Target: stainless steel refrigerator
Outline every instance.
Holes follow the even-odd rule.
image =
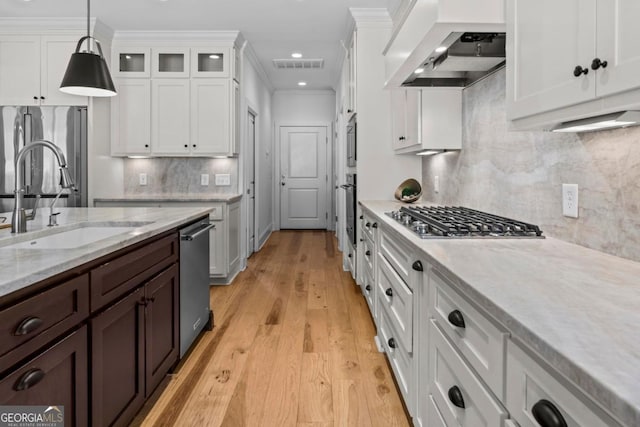
[[[76,188],[70,195],[67,189],[55,206],[82,207],[87,205],[87,107],[61,106],[26,107],[22,106],[1,106],[0,112],[0,212],[8,212],[13,209],[15,184],[15,157],[24,144],[39,139],[49,140],[63,150]],[[58,164],[52,152],[41,148],[36,148],[25,157],[25,208],[32,208],[35,203],[36,195],[41,195],[40,208],[48,207],[60,190],[59,181],[60,177]]]

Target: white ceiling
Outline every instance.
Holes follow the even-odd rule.
[[[306,90],[333,88],[338,83],[341,61],[344,55],[340,41],[349,38],[349,7],[393,9],[403,0],[165,0],[91,0],[91,17],[98,19],[116,31],[147,30],[161,31],[166,30],[239,30],[251,45],[268,76],[273,87],[278,90],[299,89],[296,82],[303,80],[308,82]],[[86,0],[0,0],[0,17],[86,17]],[[276,70],[271,59],[288,58],[293,51],[301,52],[305,58],[324,58],[325,65],[323,70]]]

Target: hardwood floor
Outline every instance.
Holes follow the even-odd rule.
[[[215,329],[204,334],[190,354],[180,365],[152,406],[146,407],[133,424],[148,426],[294,426],[298,427],[345,426],[410,426],[384,355],[378,352],[373,340],[375,330],[365,301],[349,273],[342,271],[342,254],[336,249],[336,241],[332,233],[321,231],[282,231],[273,233],[263,249],[250,258],[247,269],[239,275],[231,286],[211,287],[211,302],[215,317]]]

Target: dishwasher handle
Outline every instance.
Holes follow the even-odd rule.
[[[201,228],[196,231],[195,233],[182,235],[180,236],[181,240],[191,241],[198,237],[200,235],[210,230],[211,229],[215,228],[215,224],[210,223],[208,224],[203,224]]]

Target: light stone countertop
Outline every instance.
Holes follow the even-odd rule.
[[[626,426],[640,426],[640,280],[640,263],[617,257],[553,238],[537,239],[421,239],[385,214],[404,205],[393,201],[364,201],[360,204],[386,227],[391,228],[425,255],[425,260],[446,276],[461,292],[509,330],[512,336],[536,351],[544,360],[577,385]]]
[[[102,202],[133,202],[137,201],[152,202],[217,202],[232,203],[241,199],[243,194],[185,194],[177,193],[175,194],[140,195],[130,195],[117,198],[97,198],[93,201]]]
[[[57,208],[59,226],[53,228],[47,227],[48,219],[47,209],[40,210],[35,220],[27,222],[27,232],[17,235],[11,234],[10,228],[0,230],[0,298],[50,277],[128,246],[208,215],[211,209],[195,207],[183,208],[127,208],[113,207],[111,208]],[[15,249],[6,246],[77,228],[92,222],[97,226],[114,221],[124,226],[142,222],[150,222],[150,224],[138,226],[134,230],[72,249]],[[10,217],[11,213],[1,215]]]

